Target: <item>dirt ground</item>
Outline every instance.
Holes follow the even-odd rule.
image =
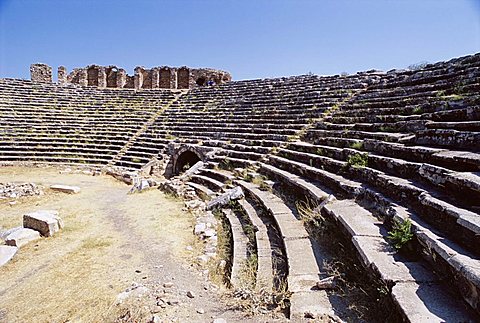
[[[21,248],[13,260],[0,268],[0,322],[113,322],[122,318],[121,322],[148,321],[154,313],[164,322],[211,322],[216,318],[224,318],[229,322],[259,321],[251,318],[247,320],[241,313],[228,310],[221,298],[222,291],[207,281],[206,273],[193,264],[199,248],[193,233],[193,216],[182,210],[183,202],[167,196],[155,189],[138,194],[126,195],[130,187],[108,176],[95,176],[80,174],[61,174],[57,168],[34,168],[4,167],[0,170],[0,182],[33,182],[46,188],[46,196],[19,199],[15,205],[0,200],[0,228],[8,229],[22,224],[22,215],[27,212],[44,209],[57,209],[65,223],[65,228],[52,238],[44,238]],[[131,298],[117,306],[117,296],[134,283],[140,284],[148,288],[149,299]],[[78,185],[82,190],[79,194],[72,195],[52,192],[47,188],[52,184]]]

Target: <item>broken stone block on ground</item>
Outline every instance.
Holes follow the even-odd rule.
[[[5,243],[10,246],[14,246],[18,248],[20,248],[25,245],[33,241],[40,239],[40,234],[38,231],[27,228],[17,228],[17,230],[15,230],[5,237]]]
[[[23,216],[23,226],[37,231],[43,236],[49,237],[54,235],[57,232],[63,227],[63,222],[59,216],[57,211],[49,210],[43,210],[39,211],[28,213]]]
[[[72,186],[66,185],[56,184],[58,185],[51,185],[50,188],[51,189],[55,191],[57,191],[70,194],[76,194],[80,192],[80,187],[76,186]]]

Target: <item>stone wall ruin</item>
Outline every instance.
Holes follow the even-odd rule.
[[[35,82],[47,83],[51,83],[52,81],[52,68],[49,66],[45,64],[39,63],[35,63],[37,64],[31,64],[30,68],[31,80]]]
[[[82,86],[89,86],[101,88],[123,88],[146,89],[190,89],[199,87],[223,84],[232,80],[231,74],[225,71],[207,68],[191,68],[184,66],[178,68],[165,66],[154,67],[150,69],[139,66],[135,68],[133,76],[128,75],[125,70],[113,65],[108,66],[90,65],[83,68],[75,68],[69,74],[64,66],[58,67],[58,84],[76,84]],[[32,64],[30,68],[31,72],[31,80],[37,82],[52,83],[52,74],[51,67],[45,64]]]

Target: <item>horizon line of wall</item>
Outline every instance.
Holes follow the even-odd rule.
[[[100,88],[122,88],[145,89],[190,89],[210,85],[216,85],[225,83],[231,81],[232,77],[229,73],[225,71],[207,68],[191,68],[184,66],[178,68],[165,66],[156,67],[149,69],[139,66],[135,68],[133,76],[128,75],[125,70],[112,65],[108,66],[89,65],[84,68],[75,68],[67,75],[67,69],[63,66],[58,67],[58,84],[62,85],[67,84],[76,84],[82,86],[92,86]],[[53,83],[52,76],[52,69],[49,65],[41,63],[31,64],[30,69],[31,80],[35,82],[48,83]]]

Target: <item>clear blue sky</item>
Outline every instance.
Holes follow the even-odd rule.
[[[34,62],[44,62],[54,67],[54,75],[59,65],[65,65],[69,70],[90,64],[115,65],[125,68],[129,74],[133,74],[133,68],[138,65],[149,67],[164,65],[220,68],[230,71],[235,79],[245,79],[296,75],[311,72],[322,75],[336,74],[344,72],[352,73],[373,68],[387,70],[425,61],[432,62],[480,52],[480,0],[350,0],[311,1],[253,0],[173,0],[169,1],[119,0],[0,0],[0,77],[29,78],[29,65]]]

